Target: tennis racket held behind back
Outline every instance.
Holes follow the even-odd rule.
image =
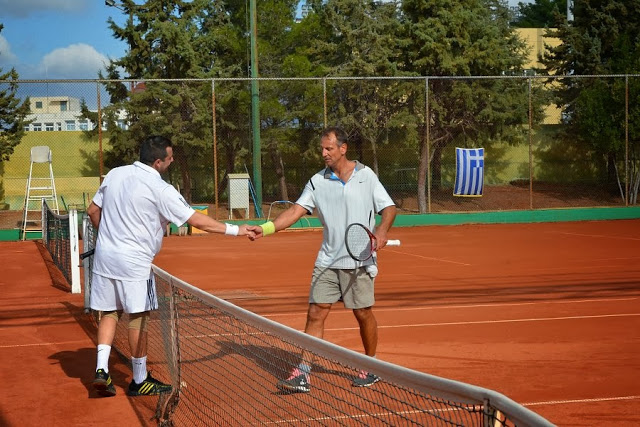
[[[94,255],[95,251],[95,249],[91,249],[85,252],[80,254],[79,256],[80,260],[82,260],[86,258]]]
[[[352,223],[347,228],[345,235],[345,243],[347,251],[352,258],[357,261],[365,261],[372,257],[377,248],[377,240],[374,234],[365,226],[359,223]],[[387,246],[400,246],[400,240],[387,240]]]

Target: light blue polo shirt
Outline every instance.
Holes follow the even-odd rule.
[[[373,231],[375,226],[375,215],[387,207],[395,204],[392,200],[374,172],[368,167],[356,161],[356,167],[347,182],[342,182],[333,172],[330,168],[325,168],[314,175],[307,183],[301,195],[296,203],[311,213],[315,210],[319,219],[323,225],[323,241],[314,265],[321,267],[328,267],[340,269],[352,269],[358,266],[374,264],[373,257],[363,263],[358,263],[349,256],[345,246],[345,234],[347,226],[352,223],[361,223]]]

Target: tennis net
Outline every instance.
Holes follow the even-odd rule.
[[[257,315],[201,290],[153,266],[160,309],[152,312],[149,328],[148,363],[157,378],[172,384],[172,392],[160,396],[157,402],[156,417],[161,425],[266,425],[273,424],[366,425],[529,426],[551,426],[547,420],[497,392],[415,371],[372,358],[315,338]],[[310,379],[311,389],[310,393],[284,394],[275,387],[278,380],[285,378],[300,361],[302,352],[313,355],[313,369]],[[113,347],[129,360],[126,316],[119,323]],[[379,382],[368,388],[351,387],[351,382],[361,369],[381,377]]]
[[[52,257],[53,261],[60,270],[71,286],[72,293],[81,293],[81,288],[79,258],[79,241],[78,230],[77,209],[70,208],[67,214],[62,215],[55,212],[49,207],[45,199],[42,199],[42,237],[43,243]]]

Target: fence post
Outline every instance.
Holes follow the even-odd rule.
[[[324,125],[325,129],[328,125],[327,114],[327,80],[328,79],[324,78],[322,79],[323,85],[323,115]]]
[[[425,80],[425,110],[426,132],[426,142],[427,162],[426,166],[427,170],[426,172],[427,176],[427,212],[431,214],[431,188],[430,153],[430,116],[429,93],[429,79],[428,76]]]
[[[629,206],[629,192],[630,188],[629,177],[629,76],[625,74],[625,206]]]
[[[529,100],[528,112],[529,130],[528,128],[529,144],[529,208],[533,210],[533,158],[532,135],[533,118],[532,101],[532,78],[530,77],[526,80],[528,80],[528,102]]]
[[[97,98],[98,120],[98,127],[99,155],[99,181],[101,185],[104,176],[103,145],[102,121],[101,118],[102,114],[101,107],[100,82],[96,82],[97,94]]]
[[[218,176],[217,141],[216,109],[215,83],[215,79],[211,79],[212,103],[212,120],[213,148],[214,176],[214,218],[219,220],[218,215],[219,200],[218,189]]]

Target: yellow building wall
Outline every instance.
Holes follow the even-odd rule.
[[[547,51],[547,46],[552,47],[556,47],[562,43],[560,39],[553,37],[543,37],[548,30],[544,28],[518,28],[516,31],[521,39],[527,44],[528,60],[524,68],[528,70],[536,68],[539,69],[545,67],[539,60],[540,56]],[[560,124],[562,109],[554,105],[550,105],[545,108],[545,118],[542,124]]]

